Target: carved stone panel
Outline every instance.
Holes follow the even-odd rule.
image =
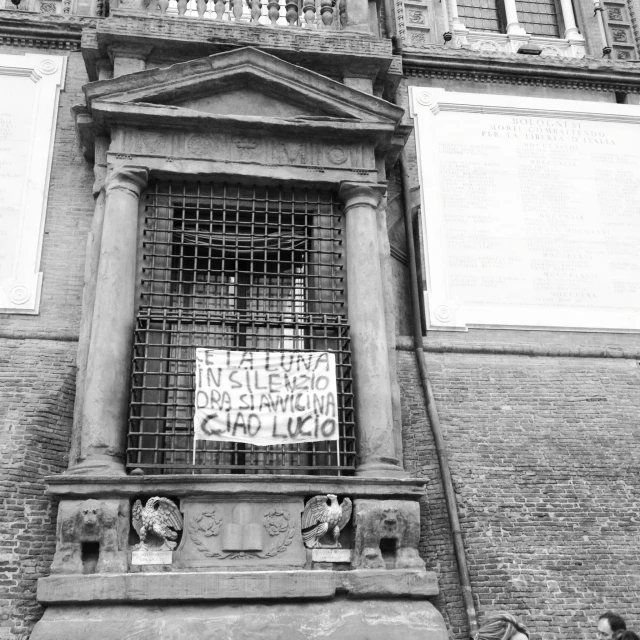
[[[301,514],[303,507],[302,498],[284,498],[277,501],[249,500],[240,502],[220,500],[208,501],[183,501],[184,521],[184,534],[181,544],[174,554],[174,566],[179,568],[214,567],[260,568],[279,567],[304,567],[306,556],[301,533]]]
[[[608,0],[604,2],[605,13],[604,11],[605,24],[609,34],[609,41],[612,48],[612,59],[625,61],[638,59],[637,39],[638,35],[634,23],[633,15],[630,7],[626,0]]]
[[[57,529],[57,541],[56,550],[51,568],[52,573],[72,574],[109,573],[123,572],[127,570],[127,541],[129,529],[129,500],[98,500],[90,499],[82,501],[78,500],[62,501],[59,506]]]
[[[420,557],[417,550],[420,536],[420,515],[419,502],[396,500],[378,500],[356,499],[354,512],[355,536],[353,563],[355,569],[425,569],[425,563]]]
[[[311,140],[220,132],[164,132],[136,129],[127,127],[119,130],[110,148],[112,153],[130,156],[146,156],[200,160],[222,161],[244,164],[260,164],[272,167],[289,166],[364,171],[375,170],[375,159],[371,150],[358,142]]]

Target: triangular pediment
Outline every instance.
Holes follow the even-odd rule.
[[[171,121],[195,119],[202,123],[203,118],[231,118],[275,124],[284,122],[312,122],[316,124],[336,122],[356,124],[360,126],[373,125],[395,128],[402,116],[402,109],[384,100],[349,87],[339,82],[256,49],[248,47],[174,65],[166,68],[152,69],[104,81],[90,83],[84,87],[88,106],[95,116],[113,120],[120,116],[156,117]]]

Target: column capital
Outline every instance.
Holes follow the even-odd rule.
[[[379,204],[387,189],[385,185],[372,183],[341,182],[339,189],[339,197],[343,204],[345,213],[351,208],[355,206],[369,206],[375,209]]]
[[[148,169],[140,166],[134,166],[124,165],[126,166],[116,167],[110,166],[105,181],[105,191],[108,193],[115,189],[130,192],[134,197],[139,198],[141,191],[146,187],[148,180]]]

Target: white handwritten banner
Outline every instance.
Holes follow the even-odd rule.
[[[269,352],[233,351],[196,348],[196,383],[194,427],[196,440],[209,440],[239,442],[262,446],[336,440],[339,436],[335,363],[335,354],[326,352]]]

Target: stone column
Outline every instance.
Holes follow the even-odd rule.
[[[395,456],[402,461],[403,450],[402,435],[401,400],[400,389],[397,377],[396,340],[396,330],[393,287],[393,269],[391,263],[390,245],[388,234],[386,209],[387,205],[387,198],[383,197],[377,212],[379,255],[381,271],[384,304],[385,310],[385,323],[387,336],[391,395],[392,410],[394,430]]]
[[[457,4],[457,0],[442,0],[443,13],[445,32],[450,31],[452,34],[454,46],[461,46],[468,43],[467,37],[468,31],[459,16]]]
[[[377,207],[385,190],[383,186],[355,183],[341,183],[340,196],[343,203],[346,220],[347,295],[353,365],[352,369],[355,388],[356,430],[358,461],[356,474],[362,476],[403,476],[404,472],[396,455],[393,423],[392,396],[383,284],[379,253]]]
[[[571,0],[560,0],[561,8],[565,27],[564,38],[569,40],[579,38],[577,39],[582,39],[576,24]]]
[[[507,24],[506,31],[508,35],[526,35],[526,30],[519,24],[517,13],[515,0],[504,0],[504,4]]]
[[[94,163],[94,177],[93,193],[95,200],[95,207],[90,231],[88,235],[86,248],[83,295],[77,357],[76,390],[73,429],[69,457],[69,466],[73,467],[77,462],[79,453],[86,370],[91,334],[91,329],[94,306],[100,250],[105,208],[105,181],[107,169],[107,154],[110,142],[109,138],[102,136],[97,136],[95,140]]]
[[[124,475],[124,453],[129,401],[130,375],[135,314],[134,298],[135,292],[138,214],[140,193],[146,184],[147,170],[139,167],[125,167],[112,170],[107,178],[105,192],[105,207],[89,349],[85,376],[86,380],[81,419],[79,464],[70,469],[69,473],[95,475]]]

